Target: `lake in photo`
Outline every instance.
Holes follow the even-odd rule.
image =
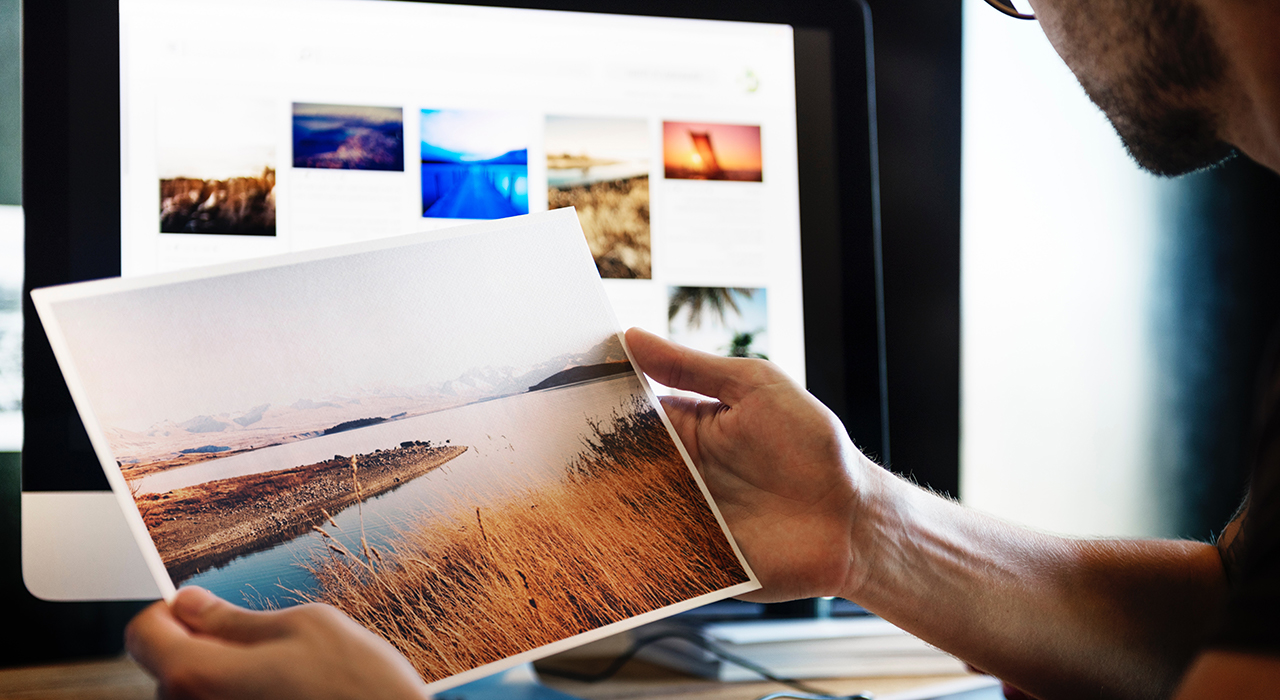
[[[619,376],[511,396],[406,419],[254,451],[156,474],[140,479],[144,491],[162,491],[203,482],[313,463],[339,455],[350,455],[393,447],[406,440],[427,440],[468,447],[467,451],[441,468],[362,504],[364,528],[369,544],[383,548],[395,537],[395,530],[466,495],[490,496],[547,478],[560,478],[568,460],[582,450],[589,431],[587,420],[607,420],[628,395],[643,393],[633,373]],[[242,556],[219,568],[199,573],[179,583],[203,586],[226,600],[260,606],[263,600],[288,596],[288,590],[312,592],[317,582],[301,564],[325,549],[320,533],[311,532],[274,547]],[[326,527],[328,532],[354,552],[360,550],[360,508],[351,507],[334,515],[339,528]]]

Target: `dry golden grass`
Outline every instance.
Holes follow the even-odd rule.
[[[550,188],[548,193],[549,209],[575,206],[592,254],[602,277],[651,279],[651,256],[648,176],[638,176],[624,180],[606,181],[563,188]]]
[[[276,176],[274,168],[265,167],[261,175],[250,177],[233,177],[223,180],[205,180],[194,178],[174,178],[160,180],[161,211],[160,216],[160,231],[168,233],[224,233],[274,236],[276,231],[275,198],[274,188]]]
[[[562,478],[480,502],[458,497],[450,512],[426,517],[405,532],[393,551],[352,552],[326,535],[328,554],[312,562],[321,592],[307,598],[332,604],[398,646],[427,680],[437,680],[598,627],[748,580],[655,411],[642,398],[633,396],[606,425],[592,424],[584,450],[566,465]]]

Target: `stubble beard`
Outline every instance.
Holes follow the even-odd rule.
[[[1140,167],[1156,175],[1172,177],[1217,165],[1235,155],[1235,149],[1219,137],[1219,116],[1213,104],[1214,95],[1221,91],[1226,76],[1225,57],[1210,33],[1203,13],[1188,0],[1119,0],[1125,7],[1121,40],[1132,57],[1123,76],[1107,84],[1088,75],[1080,75],[1080,83],[1093,102],[1106,114],[1127,150]]]

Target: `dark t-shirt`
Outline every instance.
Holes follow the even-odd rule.
[[[1230,587],[1229,600],[1220,627],[1211,639],[1209,647],[1280,654],[1280,349],[1273,341],[1269,364],[1262,375],[1250,491],[1240,517],[1227,529],[1219,543]]]

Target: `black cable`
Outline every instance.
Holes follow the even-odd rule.
[[[878,145],[878,126],[873,29],[871,8],[867,0],[853,0],[860,7],[864,22],[864,38],[868,108],[868,123],[872,198],[874,275],[876,302],[881,430],[881,461],[886,468],[890,466],[890,441],[887,366],[887,353],[882,224],[880,169]]]
[[[868,696],[861,694],[848,696],[828,694],[796,679],[781,677],[761,666],[729,652],[692,630],[671,630],[638,638],[627,651],[617,657],[601,671],[596,673],[581,673],[564,669],[539,668],[539,673],[586,683],[597,683],[611,678],[644,647],[665,639],[680,639],[708,652],[726,662],[739,666],[759,675],[765,679],[798,690],[801,695],[784,693],[770,695],[765,698],[799,698],[803,700],[871,700]]]

